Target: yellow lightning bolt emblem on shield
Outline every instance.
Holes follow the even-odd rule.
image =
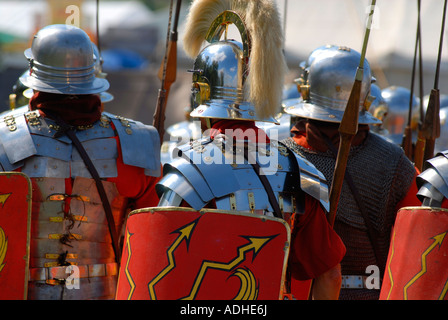
[[[258,288],[254,274],[249,269],[245,268],[239,268],[230,276],[235,276],[239,278],[241,282],[240,290],[233,300],[256,300],[258,296]]]
[[[8,245],[8,241],[5,234],[3,229],[0,226],[0,273],[6,264],[3,263],[6,255]],[[0,204],[3,206],[11,194],[12,193],[9,193],[5,194],[0,194]]]
[[[422,267],[420,272],[419,272],[408,282],[404,288],[404,300],[408,300],[407,293],[408,288],[424,274],[426,273],[427,269],[426,261],[426,257],[433,249],[437,247],[437,245],[440,247],[442,243],[447,232],[445,232],[440,234],[433,237],[434,241],[425,251],[422,255],[421,263]]]
[[[126,246],[128,250],[128,257],[125,268],[125,274],[127,279],[130,286],[130,291],[128,295],[128,300],[130,300],[132,296],[136,286],[134,281],[129,270],[129,266],[131,258],[132,253],[130,241],[130,237],[133,235],[127,230],[126,231]]]
[[[227,263],[220,262],[204,261],[202,265],[192,289],[190,293],[187,297],[183,298],[183,300],[192,300],[196,295],[199,289],[201,283],[206,273],[209,268],[224,270],[231,270],[240,263],[245,260],[245,254],[253,249],[255,257],[262,247],[274,237],[245,237],[249,242],[249,243],[238,248],[238,255],[234,259]],[[235,298],[240,298],[245,296],[240,294]],[[240,272],[244,269],[239,269]],[[240,279],[244,279],[241,276]]]
[[[3,229],[0,226],[0,272],[1,272],[5,265],[3,262],[4,262],[7,250],[8,244],[8,239],[7,239]]]
[[[185,240],[187,242],[187,246],[193,230],[197,222],[197,219],[191,223],[174,231],[173,233],[179,233],[179,235],[174,242],[170,247],[167,252],[168,261],[169,263],[154,279],[150,281],[148,285],[149,293],[151,300],[156,300],[156,294],[154,288],[155,285],[164,277],[175,267],[174,252],[181,243]]]
[[[11,194],[12,193],[8,193],[6,194],[0,194],[0,203],[3,207],[8,198]]]

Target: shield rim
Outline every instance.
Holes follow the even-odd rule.
[[[403,207],[398,210],[397,213],[398,211],[419,210],[427,210],[444,212],[448,213],[448,209],[446,208],[437,207],[423,206],[406,206],[408,207]]]

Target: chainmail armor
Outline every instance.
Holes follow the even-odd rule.
[[[369,239],[365,222],[347,183],[343,182],[334,228],[338,233],[346,246],[347,251],[341,265],[343,275],[370,275],[365,273],[368,265],[379,265],[381,279],[383,275],[390,243],[390,231],[396,218],[396,207],[399,201],[404,198],[412,183],[415,172],[414,166],[406,157],[402,149],[371,132],[363,144],[351,148],[346,170],[349,171],[360,196],[366,207],[378,241],[378,245],[382,260],[377,263],[372,245]],[[304,157],[316,166],[324,175],[331,186],[335,164],[335,158],[330,151],[324,152],[313,151],[296,144],[291,137],[283,141],[290,149]],[[340,300],[356,299],[379,299],[379,290],[359,289],[341,289]]]

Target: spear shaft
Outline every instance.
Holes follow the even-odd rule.
[[[363,71],[364,63],[370,31],[376,0],[372,0],[371,6],[365,33],[359,66],[356,71],[355,79],[344,114],[339,127],[340,141],[339,146],[332,183],[330,190],[330,194],[329,198],[330,202],[330,210],[327,219],[331,226],[334,225],[338,204],[343,183],[348,159],[352,140],[356,134],[358,129],[358,122],[360,99],[362,81],[364,72]]]
[[[158,76],[161,81],[161,87],[158,92],[157,104],[153,118],[153,125],[158,131],[161,143],[163,142],[165,130],[164,125],[167,102],[171,85],[175,82],[177,70],[177,38],[178,34],[177,29],[181,4],[181,0],[177,0],[176,11],[173,26],[173,30],[171,30],[172,11],[173,5],[173,0],[171,0],[170,8],[170,12],[167,35],[166,48],[164,59],[159,70]]]
[[[447,0],[445,0],[444,5],[442,23],[439,45],[438,56],[435,76],[434,87],[431,91],[427,109],[424,121],[422,127],[422,132],[425,139],[424,161],[425,161],[433,157],[434,155],[435,140],[440,136],[440,94],[438,86],[441,59],[443,38],[444,32],[446,14]]]

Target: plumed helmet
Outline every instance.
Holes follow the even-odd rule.
[[[399,86],[390,86],[382,90],[381,96],[387,103],[389,110],[387,117],[383,120],[383,127],[388,130],[391,135],[397,134],[399,135],[403,135],[406,126],[408,122],[411,93],[409,89]],[[419,99],[412,95],[412,112],[413,120],[411,117],[411,125],[415,126],[418,122],[419,116]]]
[[[25,55],[29,62],[30,66],[30,72],[19,80],[26,86],[35,90],[40,91],[59,94],[90,94],[104,92],[109,88],[109,82],[105,79],[95,77],[95,66],[94,49],[91,41],[86,32],[74,26],[59,24],[45,27],[36,33],[33,40],[31,47],[25,51]]]
[[[270,0],[255,0],[251,1],[239,0],[195,0],[191,5],[186,24],[185,36],[183,40],[184,48],[187,54],[194,59],[192,92],[195,102],[199,106],[191,112],[191,116],[197,118],[208,118],[276,122],[273,117],[280,109],[284,77],[286,70],[286,64],[282,50],[282,30],[275,2]],[[241,41],[227,38],[227,29],[233,23],[241,36]],[[208,42],[203,48],[204,41]],[[224,33],[225,37],[221,39]]]
[[[312,53],[312,60],[309,59],[309,65],[306,78],[300,86],[303,100],[296,103],[289,104],[284,102],[284,111],[295,116],[329,122],[341,122],[355,79],[356,72],[361,58],[361,54],[353,49],[347,47],[333,46],[320,47],[318,51]],[[374,117],[367,111],[372,103],[373,98],[369,96],[370,88],[373,79],[368,61],[365,60],[363,70],[363,77],[361,85],[361,90],[359,112],[359,124],[369,124],[380,123],[380,120]]]

